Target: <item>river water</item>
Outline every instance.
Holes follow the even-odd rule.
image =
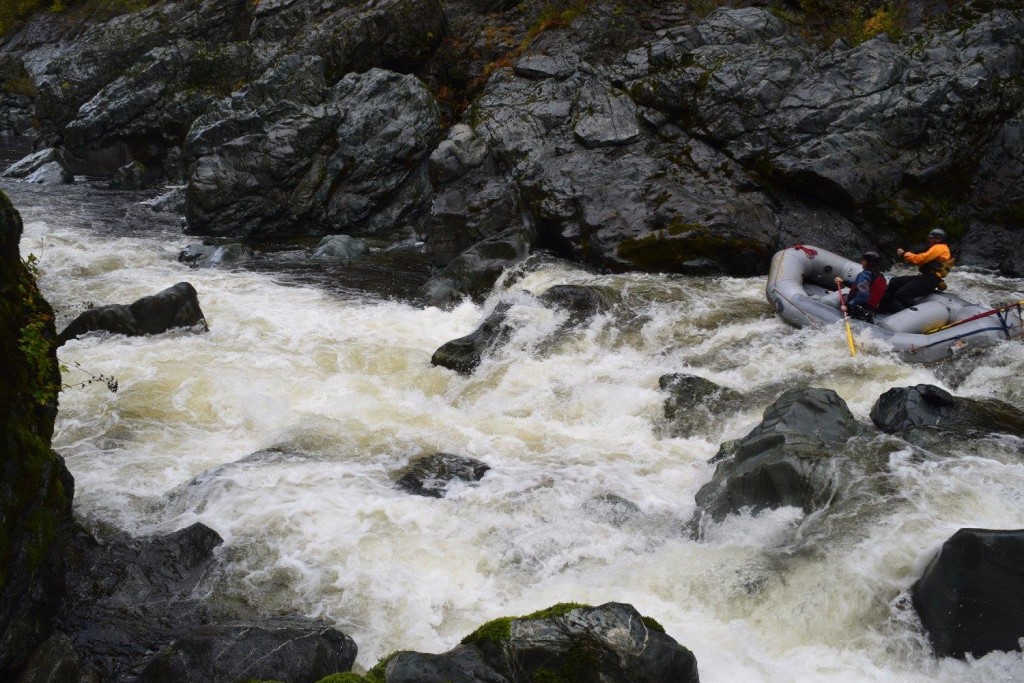
[[[63,391],[54,443],[76,479],[75,512],[91,525],[113,524],[138,535],[164,533],[201,521],[222,535],[221,568],[203,587],[216,598],[244,601],[270,614],[297,613],[329,619],[356,640],[361,668],[396,649],[443,652],[489,618],[526,613],[561,602],[629,602],[696,654],[703,683],[818,681],[992,682],[1024,680],[1022,654],[993,653],[977,661],[935,660],[930,652],[905,593],[942,542],[961,527],[1024,528],[1024,440],[1005,436],[958,446],[953,457],[934,456],[883,434],[864,443],[887,462],[885,495],[853,502],[832,513],[804,518],[793,509],[729,518],[697,543],[683,531],[720,442],[745,435],[777,394],[790,387],[834,388],[864,423],[876,398],[890,387],[932,382],[965,397],[998,398],[1024,408],[1024,348],[1015,341],[930,367],[907,364],[867,338],[851,359],[841,329],[795,330],[774,316],[764,298],[764,279],[597,274],[550,259],[502,282],[482,306],[467,302],[449,311],[415,306],[405,297],[426,274],[416,256],[393,258],[398,275],[336,266],[321,273],[294,253],[267,257],[248,269],[190,269],[175,259],[190,239],[175,221],[152,220],[132,204],[149,195],[105,191],[91,181],[54,189],[3,180],[26,225],[21,251],[39,258],[42,289],[57,311],[59,328],[89,304],[128,303],[186,279],[197,288],[210,332],[179,331],[152,337],[93,336],[70,342],[59,351],[68,385],[89,379],[83,371],[117,377],[116,394],[99,382]],[[757,398],[738,414],[711,415],[695,438],[672,438],[665,433],[658,377],[669,372],[694,373]],[[432,353],[446,341],[470,333],[500,300],[512,300],[516,331],[509,343],[468,378],[429,364]],[[443,500],[409,495],[394,487],[394,473],[415,456],[438,450],[478,458],[492,468],[477,486],[455,486]],[[553,342],[560,314],[533,305],[519,291],[538,293],[557,283],[596,286],[617,302],[612,312]],[[1024,299],[1024,282],[958,270],[950,280],[952,289],[982,304]]]

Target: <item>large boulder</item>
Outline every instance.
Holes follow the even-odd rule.
[[[696,493],[697,511],[690,524],[691,530],[698,533],[705,520],[719,521],[728,515],[745,510],[755,512],[792,505],[808,513],[827,504],[849,478],[847,470],[856,466],[843,452],[848,439],[865,434],[866,430],[858,423],[841,397],[830,389],[789,389],[764,411],[762,422],[741,439],[724,444],[714,459],[718,463],[712,480]]]
[[[314,683],[329,675],[350,670],[357,654],[357,647],[351,638],[322,621],[277,619],[251,623],[237,623],[202,626],[175,641],[157,653],[136,679],[136,683],[179,683],[183,681],[203,681],[211,683],[229,683],[253,680],[274,680],[292,683]]]
[[[917,386],[892,388],[881,395],[872,407],[870,417],[878,428],[888,433],[906,433],[916,429],[929,428],[966,437],[996,433],[1024,436],[1024,411],[1005,402],[993,399],[973,399],[955,396],[937,386],[922,384]]]
[[[6,195],[0,191],[0,355],[5,359],[0,392],[0,467],[5,474],[0,479],[0,679],[11,680],[27,663],[32,652],[52,634],[55,615],[63,588],[64,572],[61,556],[69,537],[74,481],[59,455],[50,449],[61,381],[56,354],[56,335],[52,310],[37,287],[31,261],[22,261],[18,247],[22,232],[22,220]]]
[[[698,683],[697,660],[690,651],[676,642],[654,621],[641,616],[631,605],[619,603],[607,603],[597,607],[563,604],[524,617],[499,619],[485,625],[464,639],[458,647],[440,655],[401,651],[376,670],[386,683],[508,683],[520,681],[606,681],[610,683],[654,683],[664,681],[679,683]]]
[[[474,482],[482,479],[491,466],[476,459],[445,453],[436,453],[419,457],[410,462],[400,473],[396,481],[397,485],[404,490],[415,495],[439,498],[443,497],[454,482]]]
[[[1024,634],[1024,530],[961,529],[945,542],[912,589],[912,601],[937,655],[963,658],[969,655],[977,659],[993,651],[1021,650],[1020,642]]]
[[[370,234],[408,238],[428,207],[430,190],[425,163],[439,136],[438,112],[432,96],[418,79],[379,69],[348,75],[332,88],[326,88],[322,61],[287,57],[250,86],[212,108],[194,124],[186,139],[185,152],[190,168],[187,193],[187,217],[191,233],[264,239],[291,235]]]
[[[129,305],[117,304],[107,305],[90,309],[81,314],[63,329],[57,338],[58,346],[92,331],[103,331],[131,336],[138,336],[162,333],[174,328],[202,326],[206,330],[205,318],[199,305],[197,292],[190,283],[181,282],[154,295],[142,298]]]

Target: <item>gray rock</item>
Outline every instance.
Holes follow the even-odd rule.
[[[698,683],[697,662],[692,653],[666,634],[653,620],[643,617],[630,604],[608,603],[596,607],[560,604],[533,615],[511,619],[505,635],[489,624],[463,639],[462,644],[440,656],[404,651],[391,659],[382,670],[386,683],[503,683],[520,680],[582,680],[651,683],[670,681],[678,683]]]
[[[1019,224],[1013,223],[1002,225],[973,221],[960,242],[956,255],[958,264],[992,270],[1006,277],[1024,277],[1024,234]]]
[[[207,330],[205,319],[199,305],[197,293],[193,286],[186,282],[181,282],[154,295],[142,298],[129,305],[113,304],[87,310],[76,318],[62,330],[57,339],[58,346],[92,331],[103,331],[131,336],[157,334],[179,327],[200,327]]]
[[[919,428],[936,428],[944,432],[964,437],[1001,433],[1019,436],[1024,435],[1024,411],[1002,401],[991,399],[972,399],[955,396],[935,386],[923,384],[911,387],[893,388],[881,395],[872,407],[870,416],[875,425],[887,433],[907,432]]]
[[[62,158],[59,151],[53,147],[49,147],[30,154],[7,167],[2,174],[5,177],[16,178],[25,178],[44,166],[54,162],[61,162]]]
[[[791,505],[810,512],[827,504],[849,477],[845,470],[856,465],[843,455],[843,447],[850,438],[864,434],[865,430],[855,419],[842,399],[830,389],[793,389],[785,392],[765,412],[762,422],[742,439],[726,443],[711,462],[718,462],[714,476],[696,495],[697,512],[690,524],[691,530],[698,534],[705,520],[719,521],[728,515],[748,508],[752,513]]]
[[[146,185],[147,179],[147,170],[144,165],[136,161],[132,161],[117,169],[113,176],[108,184],[109,189],[134,190],[142,189]]]
[[[170,683],[184,681],[282,680],[297,683],[313,683],[329,675],[350,670],[358,650],[351,638],[322,621],[290,619],[276,619],[263,621],[202,626],[175,641],[155,655],[136,680],[140,683]]]
[[[59,161],[50,161],[35,170],[25,178],[27,182],[44,185],[71,184],[74,180],[74,176],[64,164]]]
[[[301,234],[354,233],[405,237],[427,209],[430,190],[425,163],[439,136],[438,115],[432,96],[417,79],[378,69],[346,76],[331,90],[322,89],[322,76],[309,72],[309,61],[286,60],[262,76],[253,86],[224,101],[196,121],[185,143],[186,158],[192,160],[187,193],[187,216],[190,233],[266,238]],[[314,82],[295,100],[273,100],[265,93],[285,74],[298,72]],[[305,98],[323,93],[322,103]]]
[[[205,268],[236,265],[250,260],[254,257],[255,253],[252,249],[240,243],[216,244],[195,244],[189,245],[179,253],[178,260],[189,265],[194,268]]]
[[[175,187],[152,199],[140,203],[156,213],[162,213],[183,214],[185,210],[185,198],[184,187]]]
[[[668,424],[667,429],[668,434],[673,437],[690,437],[703,430],[723,414],[734,414],[743,397],[739,392],[716,384],[709,380],[698,376],[685,374],[668,374],[659,378],[659,388],[669,394],[663,405],[664,416]]]
[[[55,633],[35,651],[25,668],[17,678],[16,683],[99,683],[99,678],[95,670],[83,663],[69,638],[61,633]]]
[[[357,259],[368,254],[369,248],[365,241],[346,235],[331,235],[323,238],[314,251],[313,256],[319,258]]]
[[[480,480],[491,467],[477,459],[445,453],[436,453],[419,457],[410,462],[399,474],[396,482],[399,487],[412,494],[428,497],[443,498],[453,482],[475,482]]]

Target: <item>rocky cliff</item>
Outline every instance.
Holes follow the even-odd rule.
[[[22,220],[4,193],[0,191],[0,357],[5,359],[0,368],[0,459],[3,475],[0,485],[0,678],[10,680],[12,672],[22,668],[33,650],[50,634],[63,585],[62,556],[71,517],[73,481],[59,456],[50,447],[60,385],[53,312],[36,287],[33,260],[22,260],[18,245],[22,231]]]
[[[567,3],[465,0],[417,2],[169,0],[116,16],[88,12],[85,0],[67,12],[37,14],[1,39],[0,62],[8,77],[0,122],[7,134],[28,133],[57,148],[75,173],[111,173],[131,163],[148,182],[185,181],[189,232],[259,241],[337,234],[366,235],[388,240],[423,239],[438,275],[421,292],[432,303],[484,291],[503,267],[534,250],[544,249],[603,270],[760,275],[778,247],[804,241],[842,252],[910,245],[934,225],[944,226],[959,247],[960,264],[1023,274],[1024,158],[1024,2],[906,2],[901,4],[846,2],[691,3],[583,0]]]

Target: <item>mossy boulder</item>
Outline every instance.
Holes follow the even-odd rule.
[[[60,386],[53,312],[36,285],[33,259],[22,260],[19,249],[23,221],[6,195],[0,191],[0,357],[4,358],[0,388],[0,499],[0,679],[9,679],[26,664],[32,651],[49,636],[63,581],[60,555],[71,513],[73,481],[59,456],[50,447]]]

